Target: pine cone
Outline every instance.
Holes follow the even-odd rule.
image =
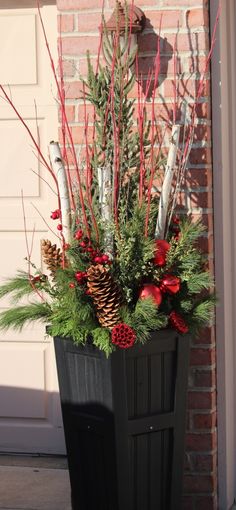
[[[121,303],[121,295],[118,287],[112,278],[109,269],[99,264],[98,265],[92,266],[87,270],[87,278],[88,276],[87,284],[90,294],[94,302],[96,309],[98,320],[102,327],[113,328],[116,324],[120,322],[120,317],[119,310]]]
[[[60,268],[62,264],[62,253],[59,247],[58,249],[56,244],[52,245],[51,241],[47,240],[42,240],[41,245],[41,251],[43,259],[43,261],[50,272],[51,276],[55,276],[55,274],[56,270]]]

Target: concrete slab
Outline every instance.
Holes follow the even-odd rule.
[[[69,475],[67,469],[51,469],[36,467],[30,467],[8,466],[0,466],[0,510],[71,510],[70,497],[70,492]]]
[[[67,459],[65,456],[55,455],[51,455],[33,454],[29,456],[28,454],[22,455],[24,454],[6,454],[0,453],[0,466],[13,466],[30,467],[60,469],[67,469],[68,467]]]

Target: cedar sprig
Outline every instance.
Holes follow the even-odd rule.
[[[153,268],[152,260],[153,258],[155,248],[154,239],[150,239],[144,236],[143,227],[144,223],[143,219],[145,215],[145,207],[141,208],[137,205],[131,218],[127,220],[120,218],[120,227],[119,236],[115,231],[116,251],[116,259],[114,263],[114,272],[124,293],[127,303],[132,304],[136,303],[138,290],[143,279],[151,275]]]
[[[112,343],[111,342],[111,338],[110,331],[106,328],[99,327],[92,330],[91,333],[93,341],[93,344],[105,353],[107,357],[112,353],[115,349]]]

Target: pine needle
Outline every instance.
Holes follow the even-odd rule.
[[[51,310],[49,305],[45,303],[35,303],[28,305],[15,307],[11,309],[4,311],[0,313],[0,330],[7,330],[11,328],[20,332],[24,326],[28,323],[37,321],[48,322],[51,316]]]
[[[8,279],[7,281],[0,286],[0,299],[6,296],[11,294],[11,299],[12,303],[16,303],[22,298],[31,294],[35,292],[33,288],[30,284],[29,277],[28,273],[23,271],[18,271],[16,276]]]

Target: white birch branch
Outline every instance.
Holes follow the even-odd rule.
[[[99,202],[101,207],[101,216],[104,224],[105,232],[105,242],[106,250],[112,255],[113,249],[113,238],[112,234],[109,230],[111,225],[112,213],[112,192],[111,171],[111,167],[108,165],[103,167],[98,167],[97,171],[98,171],[99,198]]]
[[[166,221],[172,184],[176,162],[177,152],[179,143],[180,129],[180,125],[173,125],[172,129],[170,146],[165,171],[161,194],[160,197],[158,214],[155,233],[155,239],[164,239],[165,232],[166,226]]]
[[[63,228],[63,233],[64,239],[66,243],[70,241],[71,235],[71,210],[69,192],[67,178],[65,169],[62,157],[60,148],[58,142],[51,141],[49,147],[49,153],[52,166],[54,172],[57,178],[60,198],[61,208],[61,221]]]

